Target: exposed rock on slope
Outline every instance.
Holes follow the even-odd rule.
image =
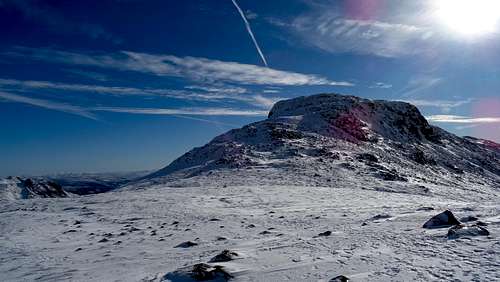
[[[435,216],[434,216],[426,222],[423,226],[423,228],[437,228],[448,227],[461,224],[451,211],[447,210]]]
[[[8,178],[0,180],[0,199],[14,200],[17,199],[40,198],[48,198],[69,197],[68,193],[57,183],[52,181],[41,179],[37,179],[14,177],[8,177]]]
[[[296,184],[333,186],[337,181],[381,183],[391,180],[391,186],[379,185],[385,191],[401,186],[411,193],[429,193],[428,185],[445,185],[467,191],[473,190],[479,193],[490,193],[500,188],[500,145],[493,142],[468,137],[461,138],[429,124],[416,107],[408,103],[372,100],[335,94],[320,94],[281,101],[275,104],[266,120],[250,124],[239,129],[235,129],[217,137],[204,146],[191,150],[164,168],[146,177],[142,181],[161,183],[190,179],[202,182],[217,178],[219,183],[244,184],[249,181],[251,175],[259,176],[251,179],[261,184]]]

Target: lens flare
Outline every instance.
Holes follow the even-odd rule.
[[[436,14],[440,21],[456,32],[470,36],[486,34],[491,33],[496,31],[500,17],[500,1],[496,0],[439,0],[435,2],[436,4]]]

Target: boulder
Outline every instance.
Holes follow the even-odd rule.
[[[181,243],[174,247],[177,248],[187,248],[195,246],[199,245],[198,244],[198,243],[190,241],[186,241],[186,242]]]
[[[423,226],[423,228],[429,228],[427,229],[448,227],[461,224],[456,218],[451,211],[447,210],[445,210],[445,211],[441,213],[436,215],[427,221]]]
[[[224,250],[219,254],[212,258],[209,262],[224,262],[231,261],[239,257],[239,254],[235,252],[228,250]]]
[[[330,231],[326,231],[321,233],[320,233],[315,237],[326,237],[331,235],[333,233]]]
[[[462,222],[464,222],[477,221],[478,219],[477,217],[469,215],[470,216],[463,217],[459,220]]]
[[[164,276],[162,281],[219,281],[227,281],[233,277],[230,273],[227,272],[223,266],[217,265],[211,265],[203,263],[199,263],[189,267],[184,268],[168,273]]]
[[[356,158],[360,161],[374,162],[374,163],[378,162],[378,158],[374,155],[369,153],[360,153],[362,154],[358,154]]]
[[[376,215],[371,218],[372,220],[376,220],[387,219],[393,217],[389,214],[387,214],[383,213],[385,214],[380,214]]]
[[[349,280],[349,278],[343,275],[338,275],[340,276],[337,276],[329,280],[329,282],[348,282]]]
[[[464,237],[486,236],[490,234],[488,230],[486,228],[476,225],[469,226],[461,225],[457,225],[451,228],[450,228],[447,235],[448,239],[456,239]]]

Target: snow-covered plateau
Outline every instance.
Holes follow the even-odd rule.
[[[278,102],[271,110],[267,119],[228,132],[215,138],[205,146],[191,150],[164,168],[152,173],[101,177],[93,176],[91,182],[77,176],[44,179],[8,178],[0,181],[0,281],[348,281],[459,281],[500,281],[500,145],[491,141],[468,137],[459,137],[427,123],[416,107],[402,102],[375,101],[336,94],[320,94]],[[87,187],[96,181],[111,189]]]

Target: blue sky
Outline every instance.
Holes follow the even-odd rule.
[[[404,1],[362,0],[332,1],[277,0],[273,1],[237,0],[144,1],[124,0],[75,1],[0,0],[0,156],[0,175],[41,174],[72,172],[124,171],[160,168],[193,147],[202,145],[217,135],[250,122],[264,119],[272,104],[277,100],[323,92],[335,92],[375,99],[392,99],[415,103],[431,122],[459,135],[470,135],[500,141],[500,11],[492,0],[457,0],[452,6],[450,0]]]

